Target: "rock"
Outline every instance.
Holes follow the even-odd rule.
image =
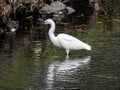
[[[52,2],[49,6],[48,4],[44,4],[44,5],[40,10],[40,12],[42,12],[46,14],[49,14],[57,12],[61,10],[64,10],[66,6],[62,3],[58,1],[54,1],[56,2]]]
[[[75,10],[74,9],[70,7],[66,7],[67,11],[67,14],[71,14],[75,12]]]
[[[1,27],[0,30],[0,35],[2,35],[4,31]]]
[[[10,32],[15,32],[19,27],[19,21],[17,21],[9,20],[7,23],[7,27]]]

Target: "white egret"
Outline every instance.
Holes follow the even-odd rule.
[[[54,35],[55,27],[55,23],[52,19],[48,19],[43,22],[46,24],[50,24],[51,28],[50,26],[49,33],[49,37],[53,44],[58,47],[63,48],[66,50],[67,56],[69,55],[70,50],[77,50],[82,49],[91,50],[91,46],[85,43],[74,37],[67,34],[62,33],[57,35],[57,36]]]

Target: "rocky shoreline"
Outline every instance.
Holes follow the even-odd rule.
[[[59,22],[66,16],[75,12],[77,11],[72,7],[71,3],[75,1],[65,0],[1,0],[0,3],[0,39],[2,35],[5,32],[12,32],[14,33],[17,29],[20,30],[29,29],[29,25],[30,27],[33,23],[34,24],[38,23],[37,20],[48,18],[51,18],[58,22]],[[83,2],[87,2],[89,5],[89,0],[86,0]],[[83,14],[79,15],[82,17]],[[80,0],[80,2],[82,2],[84,1]],[[74,0],[76,1],[78,0]]]

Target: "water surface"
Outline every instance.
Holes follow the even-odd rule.
[[[0,90],[66,90],[70,89],[81,90],[119,90],[120,88],[120,75],[119,77],[120,71],[120,60],[119,62],[120,56],[120,28],[119,13],[115,14],[117,15],[103,15],[104,18],[100,19],[97,21],[93,22],[93,17],[91,23],[86,25],[82,25],[76,24],[66,29],[69,31],[66,31],[62,26],[59,28],[64,29],[62,32],[68,33],[91,45],[93,50],[89,51],[82,50],[76,51],[71,51],[70,53],[70,57],[66,59],[66,54],[64,49],[61,49],[53,46],[48,37],[46,33],[46,39],[44,40],[40,40],[38,34],[30,33],[20,35],[16,37],[12,37],[13,43],[11,43],[7,40],[4,42],[0,49]],[[55,33],[57,34],[61,31],[59,31]]]

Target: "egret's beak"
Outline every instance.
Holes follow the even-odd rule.
[[[47,24],[46,20],[45,22],[44,20],[44,24]]]

